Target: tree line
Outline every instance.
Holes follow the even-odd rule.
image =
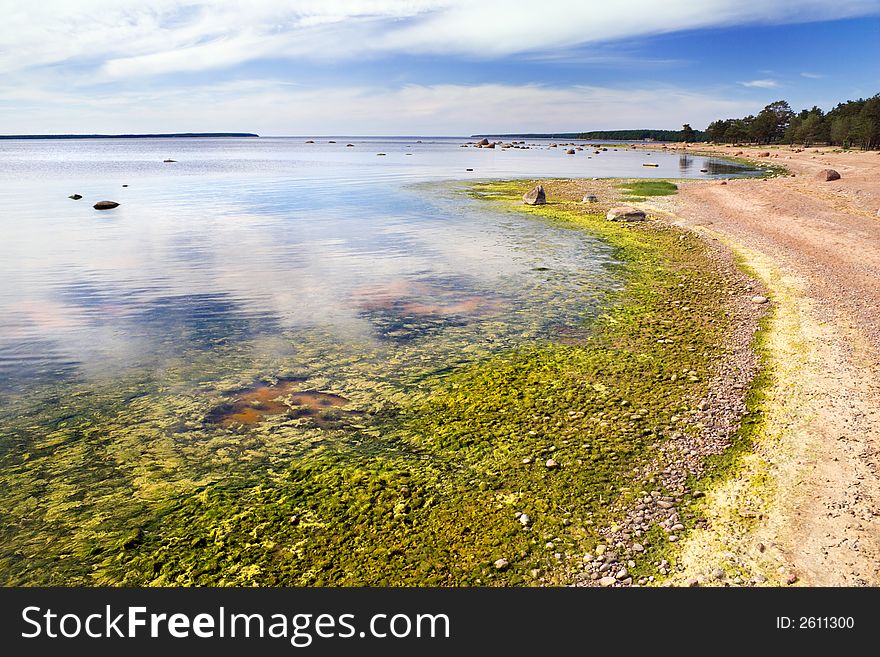
[[[689,125],[685,125],[682,130],[634,129],[595,131],[579,133],[574,138],[588,140],[609,140],[632,141],[649,140],[674,142],[687,141],[691,142],[698,141],[705,141],[707,137],[705,132],[691,129]]]
[[[715,121],[706,128],[705,135],[709,141],[725,143],[742,142],[764,144],[780,143],[810,145],[820,143],[848,148],[880,149],[880,93],[870,98],[848,101],[838,105],[827,113],[817,106],[795,113],[787,101],[781,100],[769,104],[756,115]]]

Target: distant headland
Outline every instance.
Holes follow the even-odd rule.
[[[166,133],[144,134],[42,134],[20,135],[0,135],[0,139],[126,139],[149,138],[212,138],[241,137],[259,137],[259,134],[238,132],[223,132],[219,133]]]
[[[532,133],[471,135],[473,137],[488,137],[492,136],[506,139],[513,138],[536,139],[571,139],[594,140],[643,141],[685,141],[685,132],[681,130],[637,129],[627,129],[625,130],[613,130],[578,132]],[[705,141],[705,131],[694,130],[687,135],[687,141]]]

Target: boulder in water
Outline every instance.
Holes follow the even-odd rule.
[[[120,204],[114,201],[104,200],[105,201],[100,201],[93,205],[94,209],[99,210],[106,210],[115,208],[119,206]]]

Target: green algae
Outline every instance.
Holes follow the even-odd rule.
[[[414,366],[366,345],[357,353],[328,357],[326,339],[298,345],[296,372],[281,355],[228,353],[221,362],[184,359],[147,381],[136,377],[107,389],[59,398],[66,407],[53,413],[55,428],[35,442],[28,431],[20,431],[21,448],[4,456],[2,476],[13,504],[2,512],[4,544],[16,546],[0,563],[0,575],[5,583],[147,585],[511,585],[566,582],[567,562],[590,550],[599,539],[598,529],[612,522],[611,508],[627,499],[640,484],[637,473],[676,426],[674,415],[704,393],[714,360],[721,354],[726,321],[719,293],[723,284],[699,240],[677,229],[656,224],[620,225],[583,212],[563,182],[547,184],[550,198],[565,199],[543,207],[512,207],[530,183],[503,182],[475,185],[469,194],[578,233],[586,230],[613,248],[619,288],[602,298],[603,313],[591,323],[572,321],[554,331],[536,331],[496,348],[481,348],[467,331]],[[264,379],[267,371],[279,378],[303,378],[305,389],[344,395],[354,416],[341,423],[320,427],[306,417],[274,416],[247,430],[214,426],[205,419],[234,391]],[[152,390],[174,390],[158,408]],[[500,572],[492,564],[503,557],[511,566]],[[478,328],[492,334],[491,319]],[[204,379],[206,389],[186,385]],[[516,512],[531,518],[524,526]]]

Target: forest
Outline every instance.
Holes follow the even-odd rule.
[[[880,149],[880,93],[867,99],[852,100],[841,103],[826,113],[818,106],[795,113],[787,101],[781,100],[769,104],[756,115],[715,121],[709,124],[705,132],[708,141],[724,143],[797,144],[808,146],[815,144],[826,144],[845,148]]]

